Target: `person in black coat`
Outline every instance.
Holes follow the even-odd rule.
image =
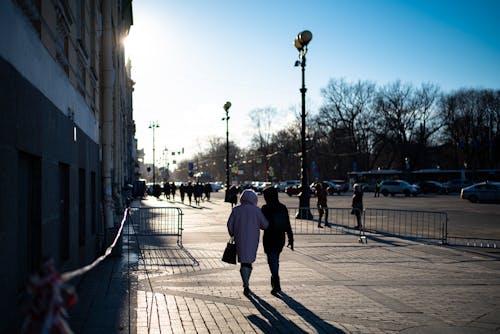
[[[184,203],[185,194],[186,190],[186,186],[183,181],[179,187],[179,190],[182,203]]]
[[[361,229],[362,227],[362,221],[361,217],[363,212],[363,192],[360,186],[355,184],[352,199],[352,209],[351,213],[355,215],[356,217],[357,225],[353,228],[357,229]]]
[[[194,188],[191,182],[188,182],[188,184],[185,189],[185,191],[188,197],[189,203],[190,206],[192,202],[192,197],[194,189]]]
[[[203,187],[200,182],[197,182],[194,186],[193,194],[194,196],[195,202],[197,206],[200,206],[200,201],[203,194]]]
[[[279,202],[277,189],[273,187],[268,187],[264,189],[263,193],[266,204],[262,206],[262,212],[270,224],[264,232],[263,241],[264,250],[267,256],[268,263],[271,273],[271,284],[272,288],[271,293],[274,295],[278,294],[281,290],[279,274],[279,260],[280,254],[285,244],[285,234],[288,238],[288,245],[293,251],[293,245],[294,241],[288,211],[285,205]]]

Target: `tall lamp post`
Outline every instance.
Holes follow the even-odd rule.
[[[153,133],[153,187],[154,187],[156,183],[155,160],[155,129],[160,127],[157,121],[155,121],[150,123],[149,128],[152,129]]]
[[[226,202],[230,202],[229,194],[230,180],[229,158],[229,133],[228,122],[230,117],[229,116],[229,110],[232,104],[228,101],[224,104],[223,108],[225,111],[226,115],[227,116],[221,119],[226,121],[226,185],[225,200]]]
[[[295,63],[296,67],[301,66],[302,72],[302,85],[300,89],[302,102],[301,119],[301,188],[301,193],[299,199],[299,210],[297,213],[296,218],[303,219],[313,219],[312,215],[310,211],[310,191],[308,179],[308,167],[306,153],[306,120],[305,99],[305,95],[307,90],[305,86],[305,73],[307,46],[312,39],[312,32],[305,30],[298,34],[294,41],[294,45],[299,52],[299,59]]]

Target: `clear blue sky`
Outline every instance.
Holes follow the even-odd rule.
[[[126,46],[132,62],[132,77],[136,82],[134,94],[134,113],[137,129],[138,146],[145,149],[147,161],[152,161],[152,131],[147,127],[151,121],[158,121],[161,127],[156,130],[156,157],[158,161],[164,148],[175,152],[185,147],[185,158],[204,149],[208,136],[225,137],[224,103],[231,100],[230,138],[242,146],[248,143],[253,131],[248,113],[255,108],[273,107],[278,111],[276,124],[285,126],[300,109],[300,69],[292,66],[299,55],[292,42],[298,32],[306,29],[314,33],[309,48],[306,71],[307,112],[315,113],[322,103],[320,91],[331,78],[343,78],[348,81],[371,80],[380,85],[398,80],[418,85],[429,82],[436,84],[445,92],[463,88],[500,88],[500,0],[443,1],[411,0],[407,1],[373,0],[326,0],[322,1],[268,0],[240,1],[230,0],[134,0],[133,5],[134,22]]]

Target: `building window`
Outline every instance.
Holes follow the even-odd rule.
[[[66,2],[62,1],[58,1],[55,6],[56,16],[56,35],[55,39],[56,47],[56,58],[63,68],[65,72],[69,75],[69,70],[70,66],[69,61],[69,44],[70,28],[73,23],[68,7]]]

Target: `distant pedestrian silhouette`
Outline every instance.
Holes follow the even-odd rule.
[[[362,226],[361,217],[363,210],[363,192],[360,186],[356,185],[354,188],[354,192],[352,198],[352,212],[350,212],[356,216],[357,224],[354,228],[360,229]]]
[[[188,182],[188,186],[187,184],[185,191],[186,189],[186,193],[188,197],[189,203],[190,206],[192,203],[192,197],[194,189],[192,183],[190,182]]]

